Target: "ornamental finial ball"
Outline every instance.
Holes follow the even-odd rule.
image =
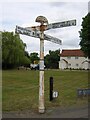
[[[38,22],[42,24],[47,23],[48,25],[48,21],[46,17],[42,16],[38,16],[35,21]]]

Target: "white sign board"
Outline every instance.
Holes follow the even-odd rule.
[[[58,96],[58,92],[54,91],[53,94],[53,98],[59,97]]]
[[[42,59],[39,64],[40,66],[40,70],[44,70],[44,61]]]
[[[68,21],[60,22],[48,24],[46,30],[58,28],[66,27],[71,26],[75,26],[76,24],[76,20],[70,20]]]
[[[20,34],[27,35],[33,37],[39,38],[40,36],[39,35],[41,34],[35,31],[33,31],[29,29],[29,30],[25,28],[18,26],[16,26],[15,32]]]
[[[60,39],[53,37],[49,35],[44,34],[44,39],[50,41],[54,43],[59,44],[61,45],[62,43]]]

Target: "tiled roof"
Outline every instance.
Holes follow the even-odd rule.
[[[61,57],[73,56],[84,57],[85,55],[82,50],[78,49],[74,49],[76,50],[62,50]]]

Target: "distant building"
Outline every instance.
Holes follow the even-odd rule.
[[[82,50],[76,49],[74,50],[62,50],[62,52],[60,56],[59,67],[59,69],[87,69],[85,70],[90,69],[90,61],[87,56],[86,58],[85,55]]]

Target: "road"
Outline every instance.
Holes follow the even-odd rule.
[[[30,110],[26,111],[16,112],[3,112],[3,118],[88,118],[88,104],[87,106],[85,105],[86,106],[72,107],[68,107],[64,108],[66,107],[62,108],[64,107],[58,107],[47,109],[45,113],[44,114],[40,114],[36,111],[34,111],[34,112]]]

